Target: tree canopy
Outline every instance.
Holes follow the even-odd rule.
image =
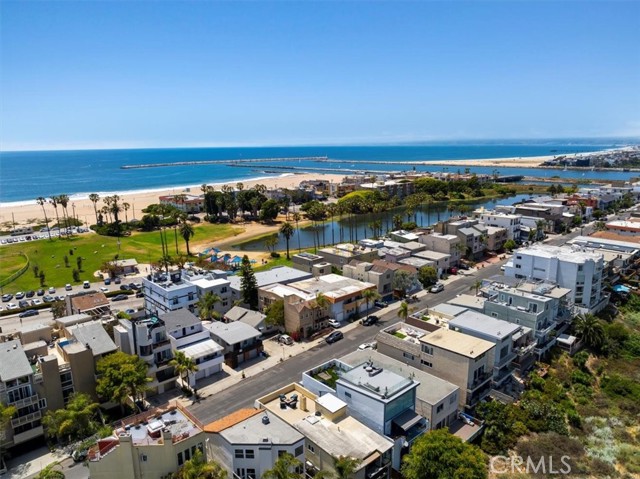
[[[42,421],[48,435],[55,437],[60,441],[71,441],[81,439],[94,433],[97,428],[96,415],[99,406],[89,395],[82,393],[74,393],[70,397],[65,407],[60,409],[47,411]]]
[[[285,320],[284,311],[284,300],[281,299],[274,302],[267,307],[266,312],[266,316],[265,321],[267,325],[282,328],[284,327]]]
[[[244,303],[248,304],[251,309],[257,310],[258,304],[258,287],[254,272],[249,259],[247,255],[244,255],[241,265],[241,290]]]
[[[445,429],[438,429],[425,434],[415,441],[410,452],[403,459],[402,472],[404,479],[487,479],[487,467],[484,456],[480,449],[475,446],[465,443],[460,439],[454,436]]]
[[[96,387],[97,394],[106,399],[119,403],[123,409],[128,398],[132,397],[134,401],[142,397],[147,388],[146,385],[151,379],[147,377],[148,364],[138,356],[130,355],[119,351],[101,358],[98,362],[96,367],[99,378]]]

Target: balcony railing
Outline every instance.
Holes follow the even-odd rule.
[[[39,411],[26,415],[11,420],[11,424],[13,428],[15,428],[27,423],[35,421],[41,419],[41,412]]]
[[[37,403],[38,403],[39,399],[38,393],[33,395],[16,401],[10,403],[10,405],[14,406],[18,409]]]
[[[477,377],[471,384],[469,388],[471,390],[472,390],[476,389],[485,383],[492,378],[492,372],[485,372]]]

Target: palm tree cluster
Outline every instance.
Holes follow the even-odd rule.
[[[180,351],[176,351],[174,354],[174,358],[168,364],[173,367],[175,372],[178,376],[182,382],[183,388],[186,387],[184,379],[186,375],[187,383],[190,388],[190,373],[194,373],[198,371],[198,367],[193,359],[187,356],[184,352]]]

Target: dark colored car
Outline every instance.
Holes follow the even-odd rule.
[[[341,331],[334,331],[325,338],[325,341],[330,344],[342,339],[343,339],[344,335]]]
[[[20,300],[18,304],[19,307],[21,308],[25,308],[29,306],[29,302],[25,300]]]
[[[374,306],[382,308],[386,307],[388,304],[385,302],[380,300],[376,300],[375,302],[374,300]]]
[[[140,290],[136,292],[135,297],[138,298],[142,298],[144,297],[144,293]]]
[[[49,303],[54,301],[55,299],[55,297],[50,295],[45,295],[43,298],[44,302],[49,302]]]
[[[361,323],[365,326],[370,326],[376,324],[379,320],[379,318],[377,316],[373,315],[369,315],[369,316],[361,321]]]
[[[120,278],[117,277],[114,279],[114,283],[117,284],[121,284],[121,282]]]
[[[37,290],[36,294],[38,295],[36,296],[43,296],[45,293],[44,289],[41,289]]]
[[[459,263],[458,268],[462,270],[468,270],[471,268],[465,263]]]
[[[122,301],[127,299],[128,297],[128,296],[124,294],[120,294],[112,298],[112,301]]]
[[[30,290],[26,292],[26,296],[27,298],[31,298],[35,296],[35,291],[31,290]]]
[[[139,286],[134,283],[129,283],[128,287],[132,290],[136,290],[136,291],[140,289]]]
[[[105,278],[104,280],[104,284],[106,285],[110,285],[111,283],[111,279],[109,278]]]
[[[121,285],[119,289],[123,291],[129,291],[131,288],[127,285]]]
[[[40,313],[36,310],[27,310],[25,311],[24,311],[19,314],[19,318],[23,318],[37,315]]]

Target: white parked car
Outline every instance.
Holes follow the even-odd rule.
[[[100,287],[100,290],[105,293],[109,291],[110,290],[106,287]]]
[[[18,309],[18,305],[14,303],[9,303],[7,306],[7,310],[13,310]]]
[[[358,348],[358,350],[375,350],[377,347],[377,342],[374,341],[374,342],[365,343],[361,344]]]
[[[35,306],[42,304],[42,301],[41,300],[36,298],[31,301],[32,305]]]
[[[328,322],[329,325],[334,328],[339,328],[341,325],[341,323],[334,319],[329,319]]]
[[[436,283],[435,285],[431,287],[430,292],[433,293],[438,293],[442,291],[444,291],[444,284],[442,283]]]

